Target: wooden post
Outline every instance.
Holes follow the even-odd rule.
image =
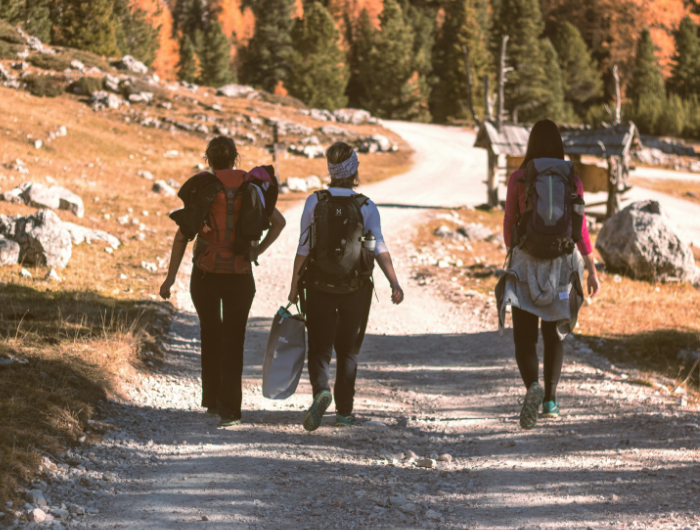
[[[470,66],[468,49],[466,45],[462,47],[464,58],[465,69],[467,77],[467,100],[470,112],[474,121],[479,125],[479,121],[474,109],[473,100],[473,78],[472,71]]]
[[[485,109],[484,112],[484,123],[488,121],[492,120],[492,110],[490,96],[490,81],[488,75],[484,75],[483,80],[484,102]]]
[[[275,122],[273,126],[273,143],[272,147],[273,163],[277,180],[280,184],[282,181],[279,166],[278,156],[279,138],[279,131],[278,124]]]
[[[506,47],[509,39],[508,35],[503,36],[500,55],[498,73],[498,103],[496,113],[496,124],[497,130],[501,131],[504,109],[504,94],[505,72]]]
[[[614,118],[613,122],[615,126],[621,123],[621,95],[620,82],[617,65],[614,65],[613,70],[613,75],[615,80],[616,98],[616,105]]]
[[[498,195],[497,174],[498,161],[499,157],[495,154],[489,145],[488,152],[488,162],[487,185],[487,204],[491,207],[497,207],[499,203]]]
[[[608,195],[606,209],[606,219],[610,218],[618,212],[620,204],[619,201],[618,191],[620,163],[617,157],[612,156],[607,158],[608,172]]]

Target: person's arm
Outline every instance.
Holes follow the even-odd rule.
[[[397,305],[401,303],[404,299],[404,294],[399,284],[389,252],[384,252],[375,256],[375,258],[381,269],[391,286],[392,290],[392,302]]]
[[[189,242],[179,229],[178,230],[173,241],[171,255],[167,277],[166,278],[160,289],[160,295],[165,301],[171,297],[171,289],[176,279],[177,274]]]
[[[503,232],[504,242],[508,250],[511,246],[512,232],[517,219],[517,213],[519,206],[519,200],[517,187],[518,183],[518,177],[515,176],[517,171],[510,175],[508,181],[506,199],[504,220],[503,221]]]
[[[598,293],[600,289],[600,284],[594,262],[590,254],[582,255],[587,272],[588,270],[587,282],[587,286],[588,294],[590,298],[594,298]]]
[[[262,255],[274,242],[279,236],[285,227],[286,225],[286,221],[282,214],[276,208],[270,218],[271,226],[266,236],[260,244],[258,250],[258,255]]]
[[[298,299],[298,288],[299,274],[307,258],[307,255],[297,254],[295,258],[293,269],[293,274],[290,291],[288,298],[291,303],[297,303]]]

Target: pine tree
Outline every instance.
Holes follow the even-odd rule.
[[[557,52],[549,39],[543,39],[541,44],[545,58],[545,75],[549,82],[549,100],[544,104],[543,117],[547,118],[556,122],[569,122],[574,121],[572,108],[565,100],[565,94],[562,71],[560,67]]]
[[[184,35],[180,41],[180,58],[176,67],[178,77],[181,81],[185,81],[189,83],[194,83],[199,76],[199,64],[194,45],[188,36]]]
[[[500,8],[495,14],[491,33],[492,37],[492,54],[496,61],[500,55],[502,36],[509,35],[506,53],[506,66],[514,69],[506,74],[504,108],[510,111],[517,110],[520,121],[535,121],[544,117],[544,108],[549,99],[549,84],[545,74],[545,64],[544,49],[539,39],[544,27],[540,10],[539,0],[500,0]]]
[[[682,21],[674,36],[675,40],[675,53],[672,59],[672,74],[668,81],[669,90],[685,99],[700,92],[700,41],[698,37],[698,28],[688,15]]]
[[[55,28],[58,44],[88,51],[101,55],[113,56],[118,52],[115,27],[113,17],[113,0],[91,0],[87,2],[83,0],[63,0],[59,26]]]
[[[206,86],[219,87],[236,80],[236,76],[231,67],[231,46],[229,41],[223,33],[221,25],[218,21],[210,22],[209,27],[206,32],[206,38],[203,38],[200,48],[200,72],[199,83]]]
[[[366,98],[364,87],[361,76],[361,65],[362,61],[367,59],[374,42],[374,32],[368,11],[363,8],[360,13],[355,25],[350,19],[349,13],[345,13],[344,17],[346,32],[346,41],[349,46],[348,54],[349,78],[345,94],[348,98],[348,105],[353,108],[360,108],[360,102]]]
[[[665,105],[665,94],[663,78],[654,53],[655,49],[649,30],[644,28],[638,40],[635,60],[635,64],[631,80],[627,88],[626,95],[629,101],[627,113],[643,133],[654,134],[656,125]]]
[[[406,24],[401,9],[396,0],[386,0],[380,17],[380,29],[374,34],[373,43],[366,56],[360,58],[360,79],[366,95],[360,100],[361,106],[378,116],[390,119],[425,119],[428,115],[428,103],[425,97],[427,87],[421,85],[426,82],[414,68],[412,57],[414,38],[411,27]]]
[[[152,65],[156,58],[160,45],[160,27],[154,27],[149,20],[148,14],[144,10],[130,4],[129,0],[115,0],[114,5],[114,23],[118,50],[124,55],[130,55],[143,62],[148,66]]]
[[[431,87],[430,78],[432,74],[432,49],[434,45],[434,30],[436,13],[432,8],[415,6],[408,0],[400,0],[400,4],[406,25],[410,28],[413,34],[412,67],[417,76],[415,83],[418,99],[423,102],[421,114],[413,118],[418,121],[432,121],[429,109],[430,87]]]
[[[578,29],[568,22],[564,22],[556,33],[553,43],[558,54],[562,74],[566,100],[573,105],[581,113],[585,111],[585,105],[595,99],[603,96],[603,82],[596,63],[593,59]]]
[[[304,17],[296,21],[292,34],[294,50],[291,62],[291,74],[285,83],[289,94],[301,100],[310,107],[333,110],[344,107],[348,101],[345,92],[348,76],[348,67],[344,64],[345,58],[339,46],[340,35],[328,11],[318,1],[304,7]]]
[[[51,29],[52,25],[50,0],[25,0],[21,14],[25,31],[38,38],[43,42],[49,42],[51,35]]]
[[[433,49],[433,70],[437,78],[431,94],[430,105],[432,116],[436,122],[443,123],[455,119],[471,119],[467,101],[468,93],[467,74],[464,57],[464,47],[467,51],[473,80],[472,97],[475,107],[482,108],[481,100],[483,96],[480,80],[486,69],[487,59],[483,40],[473,0],[451,0],[445,6],[444,21],[439,30]]]
[[[205,26],[205,8],[202,0],[176,0],[172,10],[173,20],[173,37],[179,34],[186,35],[195,43],[199,41],[199,37]]]
[[[0,0],[0,19],[8,22],[13,25],[17,23],[21,18],[21,14],[22,0]]]
[[[293,51],[291,36],[291,31],[294,23],[291,16],[293,0],[260,0],[255,9],[255,32],[247,47],[241,70],[241,77],[243,82],[260,87],[269,92],[273,92],[280,82],[285,80],[289,72]]]

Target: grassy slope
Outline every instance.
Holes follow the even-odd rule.
[[[9,164],[19,157],[28,165],[28,176],[0,166],[0,191],[6,191],[24,181],[47,183],[47,176],[80,195],[86,204],[84,220],[63,211],[56,212],[63,220],[107,231],[121,238],[122,247],[109,254],[104,243],[75,245],[67,269],[57,271],[64,281],[57,283],[44,280],[47,269],[28,267],[34,278],[22,279],[19,266],[0,267],[0,355],[26,359],[28,363],[0,369],[0,504],[16,497],[17,488],[47,471],[40,466],[42,455],[58,459],[66,446],[98,436],[101,429],[87,422],[100,399],[121,396],[121,388],[135,370],[156,369],[162,355],[155,341],[167,322],[170,306],[154,300],[162,279],[175,227],[166,214],[181,204],[178,198],[158,196],[150,191],[152,183],[137,176],[138,170],[148,170],[158,179],[175,179],[181,183],[197,171],[195,165],[201,163],[206,141],[204,134],[174,133],[137,126],[134,119],[145,116],[184,118],[203,111],[197,101],[224,106],[223,116],[275,116],[315,126],[324,125],[299,115],[294,109],[266,103],[187,94],[173,100],[173,111],[141,106],[126,111],[94,112],[73,95],[53,99],[33,97],[25,92],[0,87],[0,164]],[[410,151],[381,155],[361,155],[364,171],[375,180],[400,173],[410,165]],[[279,162],[283,176],[325,175],[325,161],[285,157]],[[272,160],[263,147],[241,146],[243,170]],[[36,209],[0,201],[1,214],[30,214]],[[69,133],[35,149],[33,139],[44,140],[62,124]],[[399,140],[378,126],[347,126],[362,134],[378,132]],[[142,261],[157,264],[159,271],[154,273],[143,268]],[[283,197],[282,207],[302,197],[293,194]],[[176,158],[164,158],[164,152],[178,150]],[[130,216],[125,225],[116,220],[122,216]]]

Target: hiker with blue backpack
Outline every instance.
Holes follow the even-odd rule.
[[[272,166],[257,167],[248,172],[236,169],[239,157],[234,140],[223,135],[210,140],[204,158],[212,170],[197,174],[183,185],[178,194],[185,206],[169,215],[180,226],[174,238],[168,274],[160,290],[162,299],[168,299],[189,241],[195,239],[190,287],[191,296],[199,318],[201,335],[202,403],[208,414],[220,416],[220,426],[227,427],[241,423],[243,355],[247,320],[256,291],[252,266],[279,236],[285,225],[284,217],[276,208],[278,187]]]
[[[574,174],[573,163],[565,160],[564,147],[558,126],[548,119],[535,124],[530,134],[525,158],[520,169],[509,175],[503,229],[510,264],[495,289],[499,318],[499,330],[503,330],[507,305],[511,305],[516,361],[527,391],[520,414],[520,424],[523,429],[531,429],[536,425],[540,407],[544,418],[557,418],[560,413],[556,392],[563,365],[563,340],[576,326],[579,310],[586,295],[595,298],[600,288],[595,266],[591,256],[592,249],[584,211],[583,186],[579,177]],[[544,346],[544,390],[539,383],[539,363],[537,354],[538,330],[540,319]],[[583,287],[584,268],[588,272],[586,294]]]
[[[328,169],[331,179],[329,188],[315,193],[308,197],[301,219],[301,234],[294,265],[289,301],[295,304],[301,297],[301,311],[305,314],[308,333],[308,370],[313,393],[313,402],[303,418],[303,427],[308,431],[315,431],[321,424],[324,413],[333,400],[330,390],[330,365],[333,349],[336,353],[337,365],[334,392],[336,407],[335,425],[341,427],[357,425],[358,421],[353,412],[358,355],[363,341],[369,316],[373,286],[372,274],[375,260],[392,287],[392,303],[399,304],[403,301],[404,295],[397,279],[389,252],[382,235],[380,216],[377,207],[370,199],[354,190],[359,184],[359,160],[353,148],[344,142],[335,142],[326,152]]]

